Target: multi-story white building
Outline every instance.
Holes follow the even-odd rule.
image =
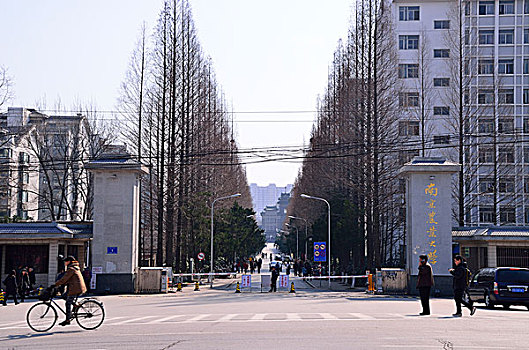
[[[398,55],[398,74],[400,83],[399,109],[402,113],[399,125],[399,134],[408,140],[406,149],[401,153],[401,162],[417,155],[434,156],[444,156],[458,163],[459,125],[460,109],[463,121],[464,145],[465,225],[526,225],[529,221],[529,0],[442,1],[430,0],[423,1],[393,0],[392,5],[395,39]]]
[[[9,108],[7,113],[0,114],[0,217],[4,220],[15,216],[22,220],[83,220],[88,219],[87,211],[90,199],[89,188],[89,176],[82,164],[90,159],[89,137],[87,137],[87,121],[83,115],[69,116],[49,116],[32,109],[20,108]]]

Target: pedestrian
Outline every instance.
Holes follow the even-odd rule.
[[[252,259],[250,262],[250,272],[252,275],[255,271],[255,261]]]
[[[28,274],[30,283],[30,287],[33,291],[33,289],[36,284],[36,278],[35,271],[33,267],[28,267]]]
[[[237,261],[236,268],[237,273],[240,273],[241,271],[241,263],[240,261],[241,260]]]
[[[10,273],[3,282],[3,283],[6,287],[5,293],[4,304],[2,305],[6,306],[7,304],[7,300],[10,295],[13,296],[14,302],[16,306],[19,303],[17,299],[17,292],[18,288],[16,278],[16,271],[12,270]]]
[[[451,316],[457,317],[461,317],[462,313],[461,304],[462,304],[470,310],[470,316],[474,315],[476,308],[470,303],[464,300],[463,297],[464,293],[467,288],[467,271],[466,264],[463,259],[460,255],[455,255],[454,260],[455,268],[449,269],[449,271],[453,276],[454,299],[456,304],[456,313]]]
[[[428,258],[427,255],[419,255],[419,262],[417,284],[417,288],[419,291],[421,302],[422,308],[422,312],[418,315],[430,315],[430,311],[429,300],[431,289],[434,284],[433,270],[431,266],[428,262]]]
[[[278,276],[279,278],[279,273],[276,268],[277,267],[273,266],[271,272],[271,287],[269,292],[276,292],[277,290],[277,285],[276,287]]]
[[[287,262],[286,265],[286,275],[290,275],[291,266],[289,262]]]
[[[247,274],[248,270],[248,264],[246,260],[243,262],[244,275],[245,274]]]
[[[21,300],[21,302],[24,302],[27,293],[30,289],[30,282],[28,273],[26,269],[25,268],[21,270],[20,278],[17,284],[18,286],[19,293]]]
[[[262,263],[262,259],[260,257],[257,262],[257,266],[258,274],[262,273],[261,272]]]

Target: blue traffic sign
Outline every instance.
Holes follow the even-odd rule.
[[[314,242],[314,262],[326,262],[326,242]]]
[[[118,254],[118,247],[107,247],[107,254]]]

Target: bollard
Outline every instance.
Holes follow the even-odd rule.
[[[291,282],[291,285],[289,293],[295,293],[295,291],[294,282]]]
[[[0,292],[0,304],[4,304],[5,306],[6,300],[4,296],[4,293],[1,289]]]
[[[200,290],[199,288],[199,284],[198,280],[195,284],[195,288],[194,291],[199,291]]]
[[[373,274],[369,274],[368,277],[368,291],[370,292],[374,292],[375,288],[374,289]]]
[[[177,284],[177,292],[182,292],[182,284],[183,283],[179,282]]]
[[[238,281],[236,285],[236,289],[235,293],[241,293],[240,286],[239,282]]]

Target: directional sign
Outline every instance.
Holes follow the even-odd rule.
[[[289,276],[287,275],[280,275],[278,279],[278,287],[281,288],[287,288],[289,283]]]
[[[204,261],[205,256],[206,255],[202,252],[200,252],[200,254],[199,252],[197,256],[198,260],[202,261],[203,259]]]
[[[314,242],[314,261],[317,262],[326,262],[326,242]]]
[[[245,288],[250,287],[251,287],[251,279],[252,275],[242,275],[241,278],[241,287]]]

